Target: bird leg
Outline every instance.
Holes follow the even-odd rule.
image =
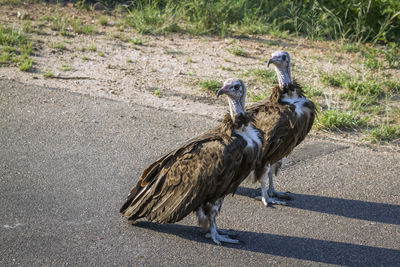
[[[236,239],[231,238],[232,234],[232,231],[219,229],[217,228],[216,219],[217,214],[218,214],[223,201],[222,199],[218,199],[210,210],[209,217],[209,232],[204,236],[213,240],[213,242],[219,245],[223,242],[227,243],[238,244],[240,241]]]
[[[279,193],[274,190],[273,181],[273,173],[271,172],[271,168],[268,168],[264,173],[261,180],[261,196],[254,197],[256,198],[254,199],[261,200],[265,206],[270,206],[273,204],[283,205],[287,205],[286,201],[281,201],[276,198],[273,197],[273,195],[269,195],[275,193],[275,194]],[[267,181],[267,177],[269,180],[269,188],[267,191],[267,187],[266,185]]]
[[[276,198],[291,200],[291,196],[289,194],[289,192],[279,192],[274,189],[273,178],[273,174],[272,172],[268,172],[269,183],[268,194],[271,198],[277,197]]]
[[[269,185],[268,194],[270,197],[277,197],[277,198],[290,200],[291,198],[291,196],[289,194],[289,192],[283,193],[285,192],[281,192],[275,191],[273,181],[273,174],[277,175],[282,165],[285,160],[285,158],[282,158],[282,159],[275,163],[271,166],[268,172],[269,181]]]

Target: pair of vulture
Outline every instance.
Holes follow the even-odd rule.
[[[292,80],[290,68],[291,64],[289,54],[284,51],[278,51],[273,54],[267,65],[273,64],[280,84],[274,88],[269,98],[265,99],[245,110],[245,102],[247,87],[241,79],[228,79],[216,95],[227,94],[231,114],[226,115],[221,124],[197,137],[190,140],[184,145],[162,157],[145,169],[137,184],[132,190],[120,211],[124,216],[133,221],[145,217],[150,221],[160,223],[171,223],[178,222],[190,213],[196,211],[198,218],[199,224],[205,231],[207,238],[211,238],[216,244],[227,243],[239,243],[231,231],[227,231],[217,228],[216,219],[222,205],[225,196],[236,191],[239,185],[248,177],[261,183],[261,199],[265,205],[272,204],[286,204],[278,198],[291,198],[288,194],[275,191],[273,185],[273,174],[277,173],[282,163],[282,159],[290,154],[293,149],[305,138],[312,126],[316,112],[314,104],[304,96],[301,86]],[[268,191],[266,184],[268,178],[269,186]]]

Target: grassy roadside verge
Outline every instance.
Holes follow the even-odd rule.
[[[199,63],[194,52],[187,52],[184,48],[163,46],[164,55],[183,59],[187,73],[186,79],[189,85],[204,92],[215,92],[221,85],[222,77],[242,77],[249,86],[249,102],[255,102],[269,96],[268,88],[276,83],[275,73],[266,67],[260,54],[256,50],[266,52],[281,49],[288,49],[294,56],[294,64],[293,75],[303,84],[306,94],[319,106],[319,115],[314,130],[321,131],[347,133],[351,136],[356,134],[368,142],[400,144],[400,73],[400,45],[395,41],[389,41],[390,31],[384,31],[385,40],[370,33],[370,37],[355,33],[342,35],[321,34],[330,31],[319,22],[308,22],[319,27],[320,35],[309,35],[306,24],[299,25],[291,29],[278,21],[268,24],[264,21],[249,18],[250,14],[247,10],[254,1],[233,1],[222,1],[198,1],[196,5],[187,1],[137,1],[138,5],[126,11],[116,9],[109,12],[101,13],[75,7],[68,7],[57,5],[42,5],[53,12],[31,13],[31,18],[21,19],[14,18],[12,23],[0,26],[0,67],[16,67],[31,74],[41,72],[46,79],[55,76],[57,70],[65,72],[74,70],[74,59],[88,62],[102,60],[108,56],[96,42],[98,36],[124,42],[129,45],[130,49],[140,50],[145,54],[153,45],[156,49],[160,44],[154,42],[154,38],[169,38],[171,32],[189,33],[195,35],[202,34],[221,35],[234,35],[220,40],[226,40],[221,49],[215,53],[215,59],[221,59],[218,64],[212,67],[218,75],[204,77],[196,67]],[[50,47],[55,54],[71,54],[71,62],[64,62],[57,67],[49,66],[40,67],[34,64],[33,50],[36,41],[41,42],[38,47]],[[84,45],[75,45],[75,41],[85,35],[94,41]],[[159,97],[166,97],[168,91],[163,88],[156,88],[153,93]],[[135,58],[126,58],[126,64],[135,64]],[[176,34],[177,38],[186,38],[187,34]],[[180,3],[188,10],[179,11]],[[230,10],[234,7],[240,9],[239,13]],[[231,17],[240,19],[236,22],[230,21]],[[389,29],[393,29],[395,24],[393,19]],[[202,36],[202,40],[207,41],[209,36]],[[252,35],[265,32],[269,35]],[[303,37],[308,37],[304,46]],[[248,38],[237,38],[245,34]],[[334,39],[327,41],[318,41],[321,39]],[[246,65],[239,65],[243,61],[247,61]],[[295,24],[290,19],[291,28]],[[233,6],[225,7],[231,2]],[[371,44],[376,40],[377,44]]]

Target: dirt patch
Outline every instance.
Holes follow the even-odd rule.
[[[240,77],[247,83],[251,94],[267,93],[274,83],[266,83],[250,75],[245,75],[252,69],[267,68],[266,62],[272,52],[283,49],[291,53],[293,65],[293,75],[300,82],[323,90],[325,99],[322,103],[341,105],[337,89],[323,86],[318,78],[320,72],[332,72],[340,70],[352,73],[360,72],[360,53],[346,54],[337,51],[333,42],[313,42],[301,38],[277,39],[267,35],[244,38],[224,38],[204,36],[193,36],[182,34],[173,34],[166,36],[144,36],[137,34],[134,30],[122,25],[123,15],[97,11],[79,11],[75,7],[44,4],[19,6],[18,8],[2,5],[0,12],[5,24],[17,29],[29,26],[35,30],[30,35],[35,41],[34,68],[29,72],[22,72],[11,66],[0,68],[0,78],[14,79],[21,82],[54,88],[64,88],[71,91],[96,96],[104,97],[186,113],[194,113],[219,118],[227,111],[226,99],[217,99],[214,94],[202,90],[199,84],[202,80],[213,79],[222,82],[227,78]],[[94,26],[93,34],[80,34],[70,31],[64,36],[57,30],[51,29],[51,22],[45,18],[53,17],[79,19],[85,24]],[[247,56],[235,56],[231,51],[236,46],[245,51]],[[345,138],[362,138],[362,134],[356,132],[340,134]],[[106,17],[108,21],[102,26],[100,22],[100,17]],[[396,77],[400,75],[395,71],[389,75]],[[333,134],[318,132],[322,134]]]
[[[98,25],[98,18],[106,14],[98,12],[77,11],[74,7],[39,4],[29,8],[23,7],[17,9],[4,5],[1,12],[5,17],[8,24],[17,27],[27,23],[17,18],[18,12],[23,13],[33,26],[38,26],[45,16],[63,16],[80,19],[85,23],[96,25],[96,34],[89,35],[77,34],[62,37],[57,30],[52,30],[45,26],[41,27],[41,34],[32,36],[39,42],[37,54],[33,56],[35,64],[33,71],[26,73],[17,71],[13,68],[1,68],[0,77],[9,78],[28,83],[56,88],[64,88],[76,92],[105,97],[169,109],[180,112],[201,114],[219,118],[227,109],[224,100],[216,100],[215,95],[202,91],[198,83],[205,79],[214,79],[222,81],[228,78],[243,75],[248,69],[260,67],[266,68],[266,60],[272,51],[279,49],[295,49],[296,45],[290,41],[278,42],[280,46],[269,46],[270,37],[246,38],[242,39],[205,37],[196,37],[180,34],[165,36],[140,36],[131,29],[124,28],[122,32],[117,26],[121,17],[109,16],[108,26]],[[227,50],[233,47],[241,47],[248,53],[248,57],[236,56]],[[137,45],[130,43],[129,39],[140,39],[143,44]],[[51,78],[44,78],[46,71],[52,74]],[[161,97],[154,94],[155,89],[161,91]],[[263,90],[260,86],[256,86],[252,91]],[[90,46],[96,47],[95,51],[89,50]]]

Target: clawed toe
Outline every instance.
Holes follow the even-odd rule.
[[[268,191],[268,195],[272,198],[277,198],[282,199],[291,200],[292,198],[290,194],[290,192],[278,192],[274,190],[275,191]]]
[[[221,229],[216,230],[219,232],[217,233],[224,235],[235,238],[236,236],[237,238],[237,233],[234,231],[230,229],[229,230]]]
[[[270,197],[267,199],[266,199],[261,196],[256,196],[255,199],[257,200],[261,200],[266,207],[273,207],[274,204],[279,205],[289,206],[288,205],[288,203],[284,201],[279,200],[275,198]]]
[[[207,238],[212,239],[214,243],[218,244],[216,245],[221,245],[221,242],[234,244],[238,244],[241,242],[237,239],[234,239],[230,237],[227,235],[217,233],[213,235],[210,233],[208,233],[204,236]]]

